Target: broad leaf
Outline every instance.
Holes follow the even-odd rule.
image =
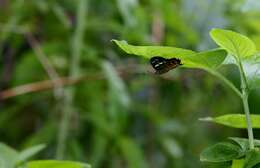
[[[237,159],[242,156],[243,156],[244,153],[243,152],[239,146],[231,143],[225,142],[221,142],[207,148],[202,152],[200,156],[200,160],[204,162],[223,162],[232,161],[233,159]]]
[[[236,128],[247,128],[245,115],[241,114],[226,114],[228,115],[224,115],[217,117],[214,118],[210,117],[202,118],[199,120],[203,121],[212,122],[223,125]],[[251,116],[252,126],[254,128],[260,128],[260,115],[257,115],[253,114],[249,116]]]
[[[204,52],[194,54],[189,57],[183,61],[184,67],[195,68],[200,68],[204,69],[204,67],[207,71],[208,67],[210,69],[214,69],[218,67],[225,59],[227,52],[226,54],[225,50],[219,49],[214,49],[216,50],[212,50]]]
[[[27,166],[29,168],[91,168],[91,166],[87,164],[78,162],[69,161],[65,161],[49,160],[41,160],[37,161],[33,161],[28,163]]]
[[[161,56],[165,58],[180,58],[183,65],[183,67],[196,68],[209,69],[213,69],[219,66],[225,59],[227,53],[222,49],[218,49],[212,50],[206,52],[196,53],[190,50],[183,49],[179,48],[170,47],[158,46],[137,46],[131,45],[124,41],[121,41],[113,40],[119,47],[127,53],[136,55],[141,56],[148,59],[155,56]]]
[[[252,167],[258,168],[260,165],[260,152],[256,150],[252,150],[246,154],[246,156],[245,163],[243,168],[254,168]],[[257,165],[259,166],[256,166]]]
[[[210,34],[214,41],[220,46],[225,49],[231,54],[236,57],[242,57],[240,58],[251,56],[256,52],[256,48],[254,43],[247,37],[238,33],[228,30],[218,29],[215,29],[211,30]]]
[[[195,52],[190,50],[179,48],[163,46],[136,46],[128,44],[126,41],[111,40],[114,42],[124,51],[129,54],[132,54],[144,57],[149,59],[152,57],[156,56],[160,56],[166,58],[171,58],[173,57],[181,59],[181,60],[186,58],[195,53]]]

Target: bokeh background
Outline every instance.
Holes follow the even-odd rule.
[[[199,154],[202,149],[212,144],[232,136],[247,137],[246,131],[200,122],[199,118],[209,116],[216,116],[229,113],[243,113],[239,98],[217,79],[203,71],[179,68],[161,76],[152,75],[149,60],[145,60],[140,57],[128,55],[119,50],[110,40],[114,39],[125,40],[132,44],[139,45],[162,45],[180,47],[200,51],[216,47],[209,35],[209,31],[215,27],[234,30],[246,35],[254,41],[260,50],[260,0],[238,0],[234,1],[226,0],[0,0],[0,141],[5,143],[18,150],[38,144],[43,143],[47,144],[47,148],[34,159],[63,159],[87,162],[95,168],[191,168],[208,167],[199,161]],[[254,90],[249,97],[251,113],[259,113],[260,107],[260,90]],[[239,76],[234,66],[223,67],[219,70],[228,77],[239,87]],[[255,129],[255,137],[260,139],[260,132]]]

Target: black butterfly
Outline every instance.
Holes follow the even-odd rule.
[[[155,74],[162,74],[167,72],[179,66],[180,65],[184,65],[182,64],[181,64],[181,60],[176,58],[171,58],[169,59],[158,56],[155,56],[150,59],[150,62],[152,66],[156,71]]]

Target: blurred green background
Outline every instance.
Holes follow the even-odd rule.
[[[187,168],[208,167],[199,162],[199,153],[205,147],[230,136],[247,137],[247,131],[198,122],[198,118],[209,116],[217,116],[229,113],[243,113],[240,100],[234,93],[212,76],[203,71],[179,68],[161,76],[152,75],[149,61],[123,53],[109,41],[113,39],[127,40],[130,44],[141,45],[162,45],[180,47],[200,51],[216,47],[208,35],[211,28],[224,28],[234,30],[246,35],[252,39],[260,50],[260,0],[238,0],[234,1],[226,0],[0,0],[0,136],[0,140],[18,150],[40,143],[45,143],[48,147],[35,159],[63,159],[81,161],[89,163],[95,168],[149,168]],[[260,90],[254,90],[249,97],[251,113],[260,113]],[[239,87],[239,76],[235,67],[230,66],[219,69]],[[260,139],[260,132],[255,129],[255,137]]]

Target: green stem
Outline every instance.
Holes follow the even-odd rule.
[[[87,5],[88,1],[86,0],[80,0],[78,4],[77,23],[76,29],[74,35],[72,39],[72,58],[70,66],[70,77],[73,78],[77,77],[79,75],[80,67],[80,57],[84,42],[84,37],[85,25],[87,10]],[[63,159],[66,149],[66,143],[68,138],[69,126],[71,117],[73,110],[73,101],[75,93],[74,88],[68,88],[65,92],[63,111],[59,129],[58,138],[57,148],[56,155],[57,159]]]
[[[241,82],[242,98],[244,110],[246,117],[247,128],[249,141],[249,145],[250,149],[254,149],[254,139],[252,125],[250,114],[250,112],[248,102],[249,88],[247,80],[243,66],[241,62],[240,57],[238,57],[237,61],[240,73]]]
[[[245,95],[242,100],[243,102],[244,111],[246,116],[247,128],[248,132],[249,144],[250,149],[254,149],[254,139],[252,126],[251,121],[250,113],[248,103],[248,95]]]
[[[254,149],[254,139],[252,125],[250,116],[250,112],[248,102],[249,88],[246,76],[240,59],[237,60],[241,78],[241,87],[242,93],[235,87],[233,83],[232,83],[228,80],[221,74],[216,71],[212,71],[211,69],[204,69],[206,70],[212,74],[220,79],[228,86],[242,99],[243,105],[244,110],[246,118],[247,128],[249,141],[249,145],[250,149]]]
[[[242,99],[242,97],[243,97],[241,93],[234,84],[227,79],[220,73],[216,71],[212,71],[211,69],[206,69],[208,68],[204,69],[209,72],[213,75],[217,77],[221,80],[231,89]]]

